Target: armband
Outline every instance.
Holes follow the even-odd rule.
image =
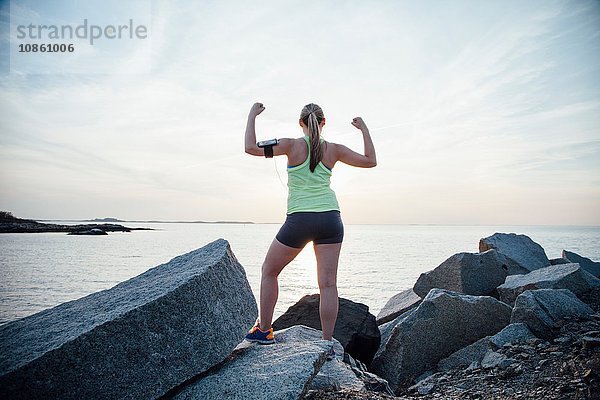
[[[265,157],[268,158],[272,158],[273,156],[273,146],[277,145],[280,141],[277,139],[269,139],[271,140],[261,141],[257,142],[257,146],[264,149]]]

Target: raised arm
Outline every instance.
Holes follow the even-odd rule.
[[[254,103],[249,113],[246,127],[245,136],[245,152],[249,154],[259,156],[264,154],[264,150],[256,145],[256,139],[255,122],[256,116],[260,114],[265,108],[262,103]]]
[[[255,126],[255,119],[265,108],[262,103],[254,103],[249,113],[247,123],[245,134],[245,152],[255,156],[265,156],[264,149],[257,146]],[[286,154],[288,153],[292,145],[292,139],[280,139],[279,144],[273,147],[273,155],[276,156]]]
[[[353,119],[351,124],[362,132],[364,144],[364,154],[357,153],[345,146],[337,144],[335,148],[336,150],[336,159],[348,165],[365,168],[371,168],[377,165],[375,149],[368,128],[360,116]]]

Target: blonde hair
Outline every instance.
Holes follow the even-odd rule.
[[[324,113],[320,106],[313,103],[310,103],[302,109],[300,117],[306,126],[308,127],[310,141],[310,169],[313,173],[318,163],[322,160],[324,151],[320,139],[321,133],[319,124],[321,123],[324,118]]]

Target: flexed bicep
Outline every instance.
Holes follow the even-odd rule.
[[[357,167],[366,168],[370,168],[375,166],[376,162],[370,158],[362,154],[356,152],[343,145],[337,144],[336,149],[337,159],[342,162],[349,165]]]

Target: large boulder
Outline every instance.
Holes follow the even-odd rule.
[[[380,344],[380,333],[373,315],[369,313],[368,306],[339,297],[339,309],[333,336],[340,341],[346,351],[355,358],[369,365]],[[318,330],[322,330],[319,311],[320,297],[319,293],[302,297],[297,303],[292,306],[272,324],[274,330],[281,330],[296,325],[304,325]]]
[[[327,359],[328,341],[322,339],[322,332],[303,326],[294,326],[287,329],[275,332],[276,343],[269,345],[254,344],[241,346],[230,355],[227,360],[193,382],[182,388],[173,396],[173,400],[228,400],[255,398],[276,400],[301,399],[311,386],[313,381]]]
[[[573,252],[562,250],[562,258],[567,260],[573,263],[578,263],[582,268],[596,277],[600,277],[600,262],[595,262],[588,258],[579,255]]]
[[[546,339],[550,339],[556,334],[560,327],[560,322],[567,319],[578,318],[588,318],[593,314],[593,310],[587,305],[580,300],[570,291],[566,289],[539,289],[526,291],[517,297],[511,316],[511,323],[525,323],[534,334],[538,337]]]
[[[521,267],[514,261],[495,250],[490,250],[480,253],[469,253],[465,252],[454,254],[433,270],[421,274],[413,288],[414,292],[424,298],[432,288],[441,288],[464,294],[475,295],[495,295],[495,290],[497,286],[503,283],[508,275],[519,274],[524,274],[530,271]]]
[[[521,267],[529,271],[531,271],[551,265],[547,257],[543,248],[526,235],[518,235],[514,233],[495,233],[494,235],[480,239],[479,246],[479,251],[484,252],[491,249],[495,249],[513,260]]]
[[[383,324],[379,326],[381,337],[381,345],[385,344],[390,338],[393,332],[395,327],[402,321],[407,318],[415,312],[417,308],[413,308],[400,315],[393,320],[389,322]],[[381,350],[381,346],[378,350]]]
[[[405,317],[401,316],[385,342],[381,346],[371,365],[371,370],[388,381],[393,390],[399,394],[399,388],[409,384],[417,377],[426,371],[434,369],[440,360],[483,337],[495,334],[509,323],[511,310],[509,306],[489,296],[474,296],[460,294],[442,289],[432,289],[417,308],[408,312]]]
[[[536,338],[524,323],[514,323],[509,325],[493,336],[487,336],[479,340],[474,343],[459,350],[442,360],[438,364],[438,369],[445,371],[454,368],[459,367],[480,366],[486,355],[499,349],[504,345],[509,343],[514,344],[527,341]]]
[[[0,399],[84,399],[88,398],[153,399],[160,397],[174,387],[215,365],[229,355],[255,320],[258,313],[256,303],[243,268],[236,259],[227,241],[220,239],[201,248],[180,256],[113,287],[55,307],[16,321],[0,326]]]
[[[407,289],[391,297],[379,313],[376,320],[378,326],[391,321],[400,315],[417,306],[423,299],[412,290],[414,289]]]
[[[600,279],[585,271],[579,264],[573,263],[569,264],[560,264],[551,266],[533,271],[525,275],[520,275],[508,276],[505,283],[499,286],[497,289],[501,300],[509,304],[513,304],[517,297],[526,290],[543,289],[567,289],[577,295],[583,294],[595,287],[600,286]]]

